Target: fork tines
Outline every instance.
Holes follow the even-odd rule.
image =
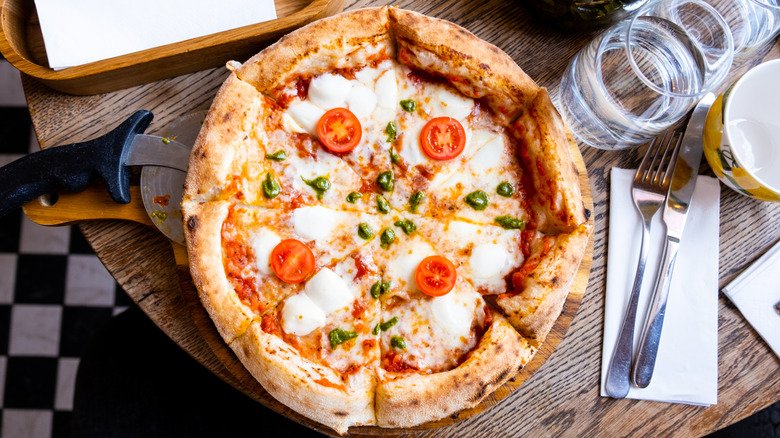
[[[669,185],[679,151],[679,147],[685,130],[681,128],[673,128],[654,138],[649,145],[647,150],[637,170],[637,176],[642,175],[643,182],[648,183],[661,185],[665,187]],[[648,172],[648,169],[656,169],[655,172]]]

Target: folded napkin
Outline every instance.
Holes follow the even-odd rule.
[[[55,70],[88,63],[240,27],[277,18],[273,0],[221,0],[217,2],[206,0],[145,0],[123,1],[89,0],[35,0],[50,67]]]
[[[652,380],[646,389],[631,387],[627,398],[703,405],[717,404],[717,340],[719,220],[719,182],[711,177],[699,176],[684,230],[672,278],[663,329]],[[631,183],[636,171],[613,168],[611,174],[607,283],[601,378],[601,396],[607,396],[605,385],[606,374],[634,281],[641,239],[641,220],[631,198]],[[639,304],[635,331],[634,354],[640,338],[663,248],[665,229],[660,210],[653,221],[646,268]]]
[[[778,273],[780,269],[780,244],[776,244],[734,280],[722,290],[737,307],[743,315],[776,354],[780,358],[780,315],[775,306],[780,304],[780,288],[778,284]]]

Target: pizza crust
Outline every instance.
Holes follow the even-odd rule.
[[[374,389],[376,384],[373,368],[364,368],[356,374],[349,375],[345,381],[332,369],[316,364],[304,358],[293,348],[276,336],[263,331],[259,323],[255,323],[241,336],[231,342],[230,346],[247,369],[272,396],[295,411],[315,421],[332,428],[341,435],[345,434],[349,426],[377,424],[374,412]]]
[[[183,211],[184,225],[188,251],[191,275],[202,303],[223,339],[228,343],[246,331],[254,316],[253,312],[241,302],[228,280],[224,270],[221,231],[222,225],[228,214],[230,204],[226,202],[193,203],[195,202],[184,203]]]
[[[273,96],[274,92],[299,75],[313,76],[337,68],[349,68],[365,65],[367,52],[359,49],[375,44],[387,50],[389,56],[394,56],[394,47],[388,31],[388,7],[382,7],[345,12],[332,17],[314,22],[283,37],[277,42],[251,58],[235,71],[238,77],[257,88],[260,92]]]
[[[532,345],[539,346],[552,328],[561,312],[583,256],[593,229],[592,222],[582,223],[572,234],[563,234],[556,236],[554,248],[541,258],[538,266],[523,279],[521,291],[510,294],[500,295],[496,300],[497,305],[501,308],[514,328],[523,336],[529,339]]]
[[[203,304],[220,333],[252,375],[272,396],[297,412],[342,434],[352,425],[408,427],[441,418],[476,405],[517,373],[530,359],[559,316],[593,228],[585,221],[577,171],[570,153],[567,132],[545,89],[539,87],[501,50],[456,25],[409,11],[383,7],[348,12],[312,23],[286,36],[243,64],[229,63],[230,75],[218,93],[192,152],[185,190],[183,213],[192,276]],[[533,201],[539,231],[557,235],[555,248],[545,255],[538,267],[525,279],[520,293],[498,297],[496,303],[509,320],[498,315],[467,360],[455,369],[430,375],[383,373],[378,363],[346,377],[302,357],[279,337],[264,332],[254,313],[239,300],[224,272],[221,228],[232,204],[217,197],[231,176],[242,173],[235,167],[252,160],[247,151],[259,145],[253,122],[292,81],[335,69],[360,67],[376,54],[394,57],[397,52],[400,62],[446,79],[463,94],[485,101],[530,155],[535,192],[552,203]],[[383,376],[377,385],[376,372]]]
[[[391,8],[389,12],[391,29],[397,41],[399,60],[411,66],[448,79],[450,83],[462,93],[470,97],[483,99],[503,122],[514,121],[532,101],[540,88],[508,55],[495,46],[480,39],[461,27],[449,22],[406,10]]]
[[[252,120],[256,120],[262,107],[262,97],[253,87],[237,78],[236,74],[231,74],[219,90],[196,139],[190,158],[185,186],[184,200],[207,200],[213,197],[218,189],[222,187],[228,176],[232,174],[232,167],[241,146],[250,139],[253,129]]]
[[[510,131],[521,144],[521,154],[528,159],[528,169],[531,173],[536,195],[533,201],[534,210],[537,214],[537,226],[540,231],[552,233],[563,232],[571,232],[586,221],[585,210],[579,185],[579,173],[571,155],[568,136],[563,120],[550,99],[546,89],[542,89],[536,96],[531,107],[513,125]]]
[[[486,396],[490,394],[512,377],[529,362],[536,350],[523,338],[501,317],[497,317],[466,361],[453,370],[434,374],[412,374],[393,379],[389,373],[376,387],[376,411],[377,425],[385,427],[408,427],[439,419],[451,414],[476,405]]]

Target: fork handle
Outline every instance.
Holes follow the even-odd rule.
[[[628,394],[630,385],[629,378],[632,356],[633,342],[638,302],[648,254],[647,244],[650,236],[650,221],[645,221],[640,246],[640,255],[633,284],[628,303],[606,375],[605,388],[608,395],[614,398],[625,398]]]
[[[667,235],[665,244],[661,268],[654,290],[651,308],[646,320],[645,325],[637,352],[637,356],[632,372],[632,381],[638,388],[644,388],[648,386],[652,377],[656,360],[665,314],[671,280],[679,246],[679,239]]]

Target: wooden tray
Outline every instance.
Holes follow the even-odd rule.
[[[329,435],[335,435],[334,431],[292,410],[272,397],[246,369],[219,334],[201,303],[189,273],[187,252],[183,246],[171,242],[181,294],[200,335],[211,350],[219,363],[211,365],[209,369],[235,388],[274,411],[310,428]],[[561,314],[539,350],[528,364],[511,379],[473,407],[436,421],[409,428],[382,428],[374,426],[351,427],[348,434],[353,437],[400,434],[433,429],[452,424],[477,414],[500,402],[515,391],[542,366],[565,336],[580,306],[588,283],[593,253],[593,236],[591,236],[584,256],[574,280]],[[61,194],[56,204],[51,207],[34,200],[24,206],[24,213],[36,223],[47,225],[63,225],[97,219],[121,219],[134,221],[155,228],[144,209],[138,188],[133,185],[132,203],[125,205],[113,203],[103,186],[93,185],[81,194]],[[592,194],[583,159],[575,143],[570,139],[570,149],[580,175],[580,185],[586,209],[593,213]],[[588,218],[593,223],[594,217]]]
[[[22,72],[37,79],[52,88],[69,94],[88,95],[113,91],[170,77],[224,65],[229,60],[244,61],[274,40],[291,31],[310,22],[339,12],[344,8],[345,0],[275,0],[277,19],[108,59],[55,71],[49,68],[37,13],[33,0],[0,0],[0,53],[13,65]]]

